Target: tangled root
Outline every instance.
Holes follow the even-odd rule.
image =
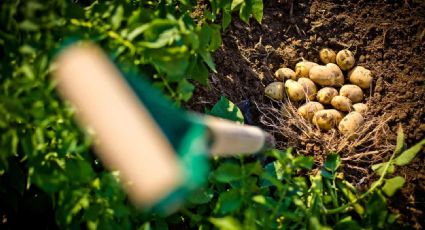
[[[341,134],[335,129],[327,131],[323,131],[300,116],[297,112],[297,107],[290,101],[286,98],[283,102],[270,102],[270,104],[261,103],[261,105],[254,103],[260,113],[260,122],[277,139],[276,146],[281,149],[289,147],[293,147],[297,150],[298,154],[309,155],[313,155],[315,159],[316,164],[322,165],[328,153],[334,152],[339,154],[347,169],[357,175],[351,175],[358,181],[360,176],[368,176],[371,165],[383,161],[395,147],[387,134],[390,130],[387,123],[391,118],[385,114],[379,117],[375,117],[369,114],[365,115],[365,122],[356,132],[357,139],[351,139]]]

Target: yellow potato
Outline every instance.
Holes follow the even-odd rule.
[[[327,130],[329,130],[336,126],[340,122],[342,118],[342,114],[338,111],[334,109],[328,109],[324,110],[321,110],[316,112],[313,117],[312,120],[313,124],[317,125],[320,129]]]
[[[301,77],[309,77],[309,73],[311,68],[318,65],[318,64],[313,62],[307,61],[302,61],[298,63],[297,63],[295,67],[295,74],[297,79],[293,79],[296,80]]]
[[[298,114],[308,121],[311,122],[312,119],[314,115],[317,111],[324,110],[324,106],[318,102],[307,102],[307,103],[303,105],[298,108]]]
[[[350,51],[346,49],[339,51],[336,56],[336,62],[341,69],[344,70],[348,70],[352,68],[354,66],[355,62],[354,54]]]
[[[340,92],[339,94],[348,98],[352,101],[350,102],[356,103],[361,102],[363,99],[363,92],[361,88],[359,86],[355,85],[348,84],[341,87]]]
[[[319,65],[312,67],[309,74],[309,78],[314,82],[322,86],[332,86],[336,84],[336,80],[335,75],[330,69],[325,66]]]
[[[338,91],[334,88],[330,87],[325,87],[321,89],[318,92],[316,97],[318,102],[319,102],[323,104],[330,104],[332,99],[336,96],[338,95]]]
[[[335,96],[331,101],[331,105],[336,109],[341,111],[348,112],[351,110],[352,103],[350,99],[344,96]]]
[[[305,99],[305,95],[303,86],[299,83],[296,81],[290,79],[285,82],[285,88],[288,96],[291,101],[298,101],[303,100]]]
[[[371,71],[361,66],[357,66],[349,72],[348,76],[351,83],[357,85],[362,88],[365,89],[366,89],[370,88],[372,81],[372,76]]]
[[[335,63],[336,59],[336,54],[333,50],[328,48],[324,48],[319,52],[320,60],[325,64],[331,63]]]
[[[346,135],[353,135],[358,128],[363,124],[364,120],[363,116],[358,112],[354,111],[346,115],[341,121],[338,126],[339,131],[343,134]]]
[[[288,68],[280,68],[275,72],[275,76],[277,80],[283,81],[287,79],[291,79],[296,80],[295,72],[292,69]]]
[[[313,81],[308,78],[305,78],[303,77],[298,79],[298,83],[301,84],[304,90],[304,92],[309,100],[314,100],[316,96],[317,90],[317,88]]]
[[[338,86],[339,87],[343,85],[344,83],[344,76],[340,68],[336,64],[332,63],[328,63],[327,65],[326,63],[326,68],[328,68],[334,75],[335,79],[334,86]]]
[[[353,105],[353,107],[354,111],[358,112],[363,115],[365,115],[366,114],[368,110],[368,106],[366,104],[362,103],[357,103]]]
[[[282,100],[284,95],[284,86],[283,82],[274,82],[270,84],[265,88],[265,95],[270,98],[277,100]]]

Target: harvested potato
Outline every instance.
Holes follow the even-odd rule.
[[[312,67],[309,74],[309,78],[314,82],[322,86],[331,86],[335,85],[336,82],[335,75],[330,69],[325,66],[319,65]]]
[[[354,111],[346,115],[341,121],[338,126],[339,131],[345,135],[353,135],[358,128],[363,124],[364,120],[363,116],[358,112]]]
[[[363,115],[365,115],[366,114],[368,110],[368,106],[366,104],[362,103],[357,103],[353,105],[353,107],[354,111],[358,112]]]
[[[321,89],[318,92],[316,97],[318,102],[319,102],[323,104],[330,104],[332,99],[336,96],[338,95],[338,91],[334,88],[330,87],[325,87]]]
[[[350,99],[352,103],[357,103],[362,101],[363,99],[363,92],[361,88],[359,86],[355,85],[348,84],[341,87],[339,95],[344,96]]]
[[[335,63],[336,58],[336,54],[333,50],[328,48],[324,48],[319,52],[320,60],[325,64],[331,63]]]
[[[328,63],[327,65],[326,63],[326,68],[328,68],[334,75],[335,79],[334,86],[339,86],[339,87],[343,85],[344,83],[344,76],[340,68],[336,64],[332,63]]]
[[[273,99],[278,100],[282,100],[284,95],[284,86],[283,82],[274,82],[270,84],[265,88],[265,95]]]
[[[295,67],[295,74],[297,79],[293,79],[296,80],[301,77],[309,77],[309,73],[311,68],[318,65],[318,64],[313,62],[307,61],[302,61],[298,63],[297,63]]]
[[[365,89],[370,88],[372,80],[372,76],[371,71],[361,66],[356,66],[354,69],[349,72],[348,76],[351,83],[357,85],[362,88]]]
[[[352,103],[350,99],[344,96],[335,96],[331,101],[331,105],[336,109],[342,111],[347,112],[351,110]]]
[[[303,77],[298,79],[298,84],[299,82],[302,86],[304,90],[304,92],[309,100],[314,100],[316,96],[317,90],[316,86],[313,81],[308,78],[305,78]]]
[[[336,56],[336,62],[341,69],[344,70],[348,70],[352,68],[354,66],[355,62],[354,54],[350,51],[346,49],[339,51]]]
[[[317,125],[320,129],[329,130],[334,127],[336,127],[339,122],[340,122],[342,118],[342,114],[338,111],[334,109],[327,109],[325,110],[321,110],[316,112],[313,117],[312,120],[313,124]]]
[[[275,76],[277,80],[284,81],[286,79],[291,79],[296,80],[295,72],[292,69],[288,68],[280,68],[275,72]]]
[[[317,111],[324,110],[324,106],[318,102],[307,102],[307,103],[303,105],[298,108],[298,114],[308,121],[311,122],[312,119],[314,115]]]
[[[298,101],[303,100],[305,99],[305,95],[303,86],[299,83],[296,81],[290,79],[285,82],[285,88],[288,96],[291,101]]]

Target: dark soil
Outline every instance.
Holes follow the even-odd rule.
[[[210,75],[210,87],[206,88],[199,86],[188,106],[195,111],[203,111],[205,107],[210,108],[223,95],[236,103],[246,100],[260,104],[273,104],[270,100],[264,96],[264,86],[274,81],[273,74],[279,67],[285,66],[291,68],[302,58],[319,63],[318,52],[321,48],[328,47],[337,51],[346,48],[354,52],[358,64],[370,69],[374,76],[374,85],[370,94],[366,99],[371,106],[370,116],[389,118],[388,124],[391,132],[385,137],[395,141],[397,127],[401,123],[409,146],[425,138],[425,63],[423,54],[425,50],[425,1],[360,1],[355,3],[350,1],[293,1],[293,12],[291,17],[291,1],[265,1],[264,18],[261,25],[252,20],[249,26],[238,20],[234,20],[223,36],[223,46],[215,53],[215,62],[219,73]],[[393,211],[400,214],[399,223],[408,223],[415,228],[424,228],[425,206],[425,155],[422,151],[409,165],[397,168],[397,174],[406,178],[405,187],[390,201],[390,206]],[[371,173],[370,162],[362,165]],[[262,126],[257,117],[253,123]],[[286,141],[277,135],[278,141]],[[346,168],[346,173],[352,172]],[[373,175],[370,179],[376,179]]]

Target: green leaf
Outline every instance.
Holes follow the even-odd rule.
[[[423,140],[412,147],[406,150],[397,157],[394,161],[395,164],[399,166],[408,165],[422,148],[425,144],[425,139]]]
[[[115,13],[111,18],[112,29],[113,28],[115,30],[119,28],[123,19],[124,13],[124,7],[121,5],[119,5],[116,9]]]
[[[217,218],[212,218],[214,217],[209,218],[209,221],[217,228],[221,230],[240,230],[242,229],[241,225],[239,221],[233,217],[229,216],[225,216],[227,217]]]
[[[382,188],[383,192],[388,196],[390,197],[393,196],[398,189],[402,188],[405,182],[405,180],[403,177],[397,176],[390,179],[386,179],[385,182],[384,186]]]
[[[395,150],[395,154],[396,154],[400,153],[404,145],[404,139],[405,139],[403,130],[401,124],[398,128],[397,135],[397,141]]]
[[[218,213],[222,215],[230,213],[235,211],[239,209],[242,203],[242,198],[243,198],[240,193],[239,190],[235,189],[233,190],[227,191],[220,194],[218,200],[216,209]]]
[[[214,172],[213,174],[215,179],[220,182],[225,183],[226,183],[240,179],[242,174],[240,166],[234,163],[228,162],[224,162],[226,163],[221,164]]]
[[[195,89],[194,85],[189,82],[185,79],[182,79],[179,83],[177,89],[178,96],[177,94],[177,96],[178,100],[182,100],[186,102],[187,101],[192,97],[193,91]]]
[[[366,212],[367,215],[370,222],[371,222],[372,226],[379,228],[383,228],[385,225],[386,220],[388,213],[385,197],[382,195],[380,191],[376,191],[376,192],[372,194],[372,195],[368,201]]]
[[[331,171],[334,172],[337,170],[341,163],[341,160],[339,155],[334,153],[328,155],[324,164],[324,166],[326,169]]]
[[[214,73],[217,73],[215,65],[212,58],[211,53],[210,53],[206,51],[199,51],[199,53],[204,61],[208,66]]]
[[[264,204],[262,205],[266,204],[266,198],[262,195],[257,195],[253,197],[252,196],[252,200],[257,203],[262,204]]]
[[[238,107],[233,103],[223,96],[222,96],[218,102],[216,103],[212,109],[209,114],[218,117],[234,121],[239,123],[243,123],[244,119],[242,113]]]
[[[236,9],[237,7],[243,3],[244,3],[244,0],[233,0],[231,5],[231,9],[232,11]]]
[[[306,169],[311,169],[313,167],[314,163],[314,158],[310,156],[300,156],[294,159],[294,164],[299,167]]]
[[[254,16],[255,19],[261,24],[263,16],[263,0],[252,0],[252,12]]]
[[[222,42],[221,35],[220,26],[216,25],[212,25],[211,28],[211,40],[209,45],[209,49],[210,51],[214,51],[218,49],[221,46]]]
[[[191,193],[188,197],[188,201],[191,203],[196,204],[204,204],[210,202],[214,195],[212,190],[208,188],[200,188]]]
[[[222,21],[222,25],[223,31],[228,27],[231,22],[231,12],[224,10],[223,12]]]
[[[389,162],[382,162],[384,163],[380,163],[378,164],[372,165],[372,169],[374,172],[375,170],[378,175],[382,175],[387,163]],[[388,166],[387,173],[390,173],[388,174],[394,173],[395,169],[395,166],[392,164],[391,164]]]
[[[249,22],[249,18],[252,10],[251,10],[252,5],[251,4],[247,4],[245,1],[244,3],[242,3],[239,14],[240,19],[246,23],[247,25]]]
[[[192,58],[191,61],[192,65],[189,71],[189,74],[190,78],[195,80],[202,84],[202,85],[207,86],[208,84],[208,69],[202,61],[200,57],[195,57],[197,58]]]
[[[347,216],[339,221],[335,226],[335,230],[360,230],[362,229],[360,225],[354,220],[353,221],[351,216]]]

